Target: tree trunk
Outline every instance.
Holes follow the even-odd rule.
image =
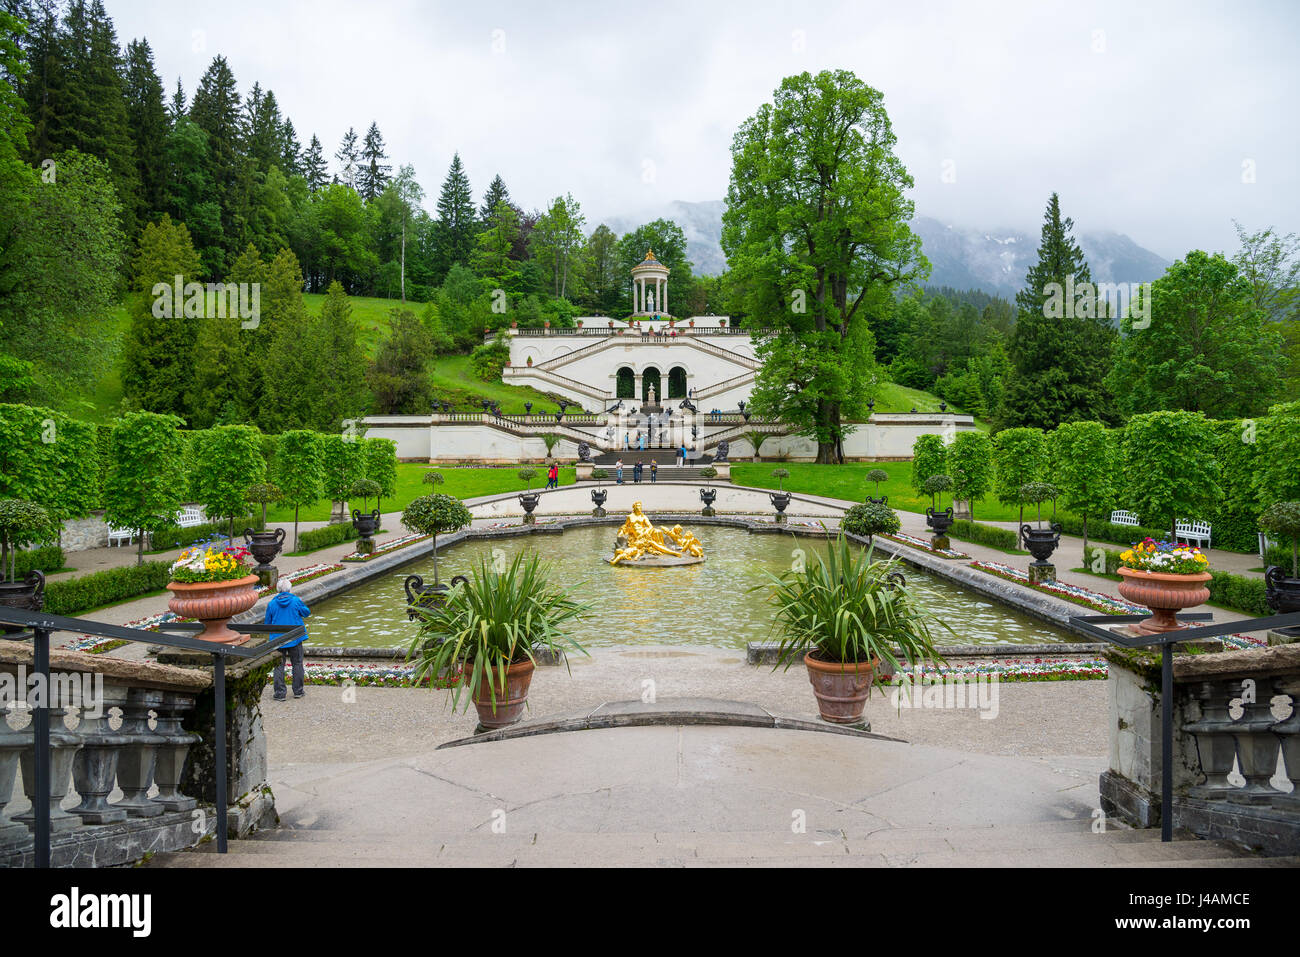
[[[1083,517],[1083,559],[1085,571],[1089,568],[1088,530],[1088,519],[1086,513]]]
[[[139,534],[138,550],[137,555],[137,567],[142,566],[143,564],[143,542],[145,533],[143,528],[137,530]]]
[[[294,545],[293,549],[296,553],[299,549],[298,538],[299,506],[295,504],[294,523]]]
[[[401,269],[400,273],[401,301],[406,304],[405,285],[405,259],[406,237],[406,222],[404,218],[403,222],[401,252]]]
[[[436,534],[435,532],[433,535],[433,559],[434,583],[435,585],[439,582],[438,574],[437,551]]]

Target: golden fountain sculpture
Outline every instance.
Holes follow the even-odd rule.
[[[621,564],[654,567],[695,564],[704,561],[703,546],[697,537],[677,524],[671,528],[656,527],[642,509],[642,502],[633,503],[631,512],[617,533],[614,556],[608,560],[611,565]]]

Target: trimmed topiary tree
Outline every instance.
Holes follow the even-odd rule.
[[[993,484],[993,442],[983,431],[965,431],[958,434],[947,451],[947,469],[953,480],[953,495],[955,499],[967,500],[970,505],[970,516],[973,521],[975,503],[991,491]]]
[[[104,491],[105,520],[118,528],[138,530],[142,533],[136,563],[143,565],[143,533],[171,526],[184,498],[184,484],[176,478],[184,473],[186,444],[179,430],[183,420],[175,416],[136,411],[124,417],[114,426],[111,442],[111,463]]]
[[[234,517],[246,513],[246,493],[250,486],[264,482],[266,467],[261,448],[261,433],[256,427],[241,425],[224,425],[196,433],[191,442],[192,468],[190,485],[192,498],[203,505],[209,519],[226,518],[230,520],[229,537],[234,537]]]
[[[402,523],[412,531],[433,536],[434,583],[438,583],[437,548],[437,534],[455,531],[471,523],[472,515],[459,499],[443,494],[432,494],[419,497],[412,501],[403,512]]]
[[[379,483],[370,479],[360,479],[354,484],[350,493],[353,498],[358,497],[363,497],[363,512],[369,515],[368,501],[370,497],[376,497],[378,506],[378,497],[382,489]]]
[[[777,479],[779,491],[783,491],[783,483],[786,478],[789,478],[790,474],[788,470],[783,468],[777,468],[771,472],[771,477]]]
[[[1053,505],[1053,517],[1055,513],[1055,501],[1060,493],[1059,488],[1051,483],[1041,482],[1032,482],[1021,487],[1020,498],[1024,503],[1036,505],[1037,509],[1036,521],[1040,530],[1042,526],[1041,515],[1041,504],[1045,501],[1051,501]]]
[[[312,505],[324,495],[323,470],[320,447],[322,435],[306,430],[293,430],[280,435],[277,444],[274,473],[276,483],[281,491],[281,502],[294,508],[294,551],[298,551],[299,508]]]
[[[848,533],[866,537],[873,542],[874,534],[893,534],[898,532],[901,527],[901,523],[896,513],[885,504],[875,501],[856,505],[848,509],[841,520],[841,528]]]
[[[268,482],[262,482],[252,486],[245,492],[245,499],[248,503],[261,505],[261,525],[265,530],[267,519],[267,509],[269,504],[278,503],[282,497],[282,493],[278,486]]]
[[[517,473],[518,479],[525,481],[527,490],[531,487],[530,483],[537,475],[536,470],[531,468],[522,468]]]
[[[1050,442],[1055,469],[1053,475],[1060,487],[1064,508],[1083,517],[1083,562],[1088,564],[1088,519],[1093,516],[1107,516],[1116,504],[1118,488],[1115,444],[1105,425],[1094,420],[1061,424],[1051,435]]]
[[[1019,494],[1023,485],[1043,479],[1047,468],[1047,450],[1044,433],[1040,429],[1023,427],[1003,430],[994,437],[994,490],[999,503],[1006,505],[1015,505],[1019,508],[1017,530],[1024,525],[1023,511],[1026,504]]]
[[[1211,507],[1221,494],[1217,479],[1219,467],[1215,454],[1215,434],[1204,414],[1181,411],[1160,411],[1132,417],[1123,430],[1123,471],[1128,483],[1126,499],[1137,509],[1145,524],[1155,525],[1156,518],[1166,521],[1172,541],[1176,536],[1175,523],[1180,514],[1195,520],[1197,510]]]
[[[397,487],[398,465],[395,440],[381,438],[366,438],[362,444],[363,471],[365,479],[375,483],[379,490],[375,495],[377,508],[383,498],[395,496]]]
[[[883,482],[888,482],[890,477],[888,472],[880,468],[876,468],[869,471],[865,477],[865,481],[873,483],[875,487],[875,495],[879,498],[879,485]]]
[[[938,474],[946,474],[947,464],[947,450],[940,435],[926,434],[917,437],[913,446],[913,454],[911,480],[912,487],[919,493],[924,494],[923,484],[932,476]]]
[[[941,501],[942,493],[952,489],[953,483],[951,477],[945,474],[939,473],[928,477],[922,484],[921,493],[931,496],[931,509],[939,511],[937,501]]]
[[[16,553],[19,547],[52,541],[58,534],[58,525],[44,508],[29,501],[17,499],[0,499],[0,580],[15,581]]]

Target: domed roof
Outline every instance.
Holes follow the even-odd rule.
[[[656,258],[652,250],[648,250],[644,260],[640,263],[632,268],[631,273],[636,274],[645,272],[650,273],[660,273],[667,274],[670,270]]]

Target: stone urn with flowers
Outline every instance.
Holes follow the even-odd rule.
[[[1153,616],[1133,626],[1135,631],[1148,635],[1162,634],[1187,628],[1188,624],[1177,621],[1176,612],[1206,603],[1211,595],[1207,584],[1211,581],[1208,558],[1197,548],[1172,542],[1157,542],[1149,537],[1121,553],[1118,572],[1124,578],[1119,587],[1120,594],[1127,600],[1151,609]]]
[[[232,544],[224,547],[201,544],[184,551],[171,568],[171,580],[166,587],[172,594],[168,604],[169,609],[180,618],[195,619],[205,626],[198,639],[221,644],[243,644],[249,636],[239,634],[227,627],[231,618],[252,608],[258,600],[258,577],[252,570],[250,552],[244,547]]]

